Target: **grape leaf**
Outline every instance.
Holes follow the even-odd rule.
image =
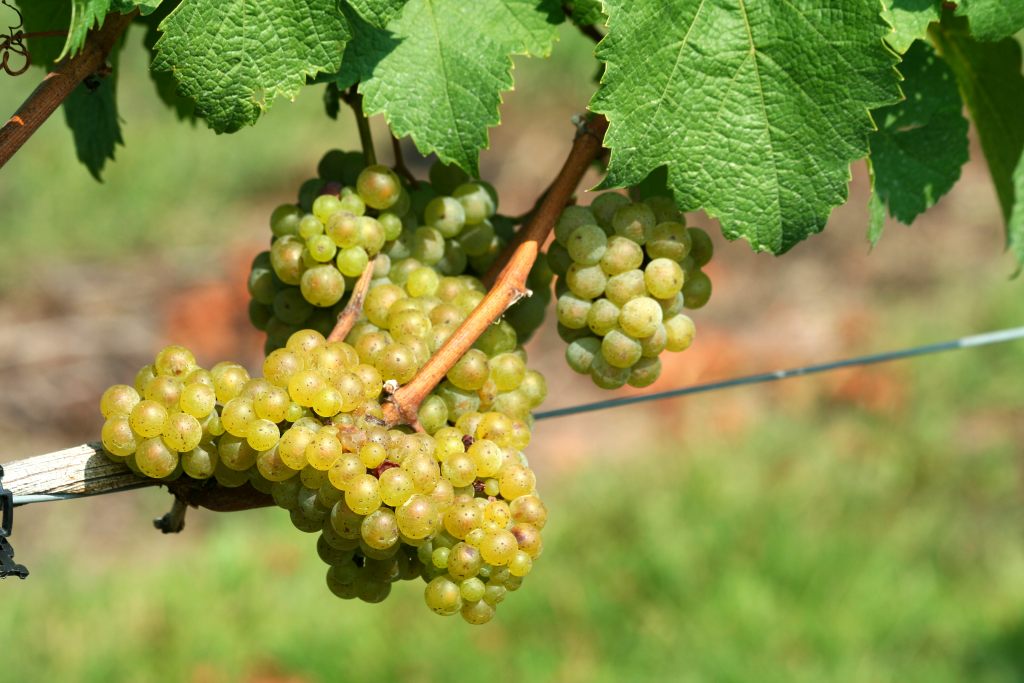
[[[196,111],[216,132],[233,132],[256,121],[278,95],[293,99],[309,77],[322,71],[331,72],[338,70],[345,45],[350,36],[348,24],[334,0],[184,0],[159,26],[163,34],[157,42],[153,68],[173,72],[182,93],[195,101]]]
[[[929,23],[940,20],[941,0],[883,0],[883,17],[893,26],[893,33],[889,34],[886,39],[890,46],[902,55],[907,50],[915,40],[922,39],[926,36]]]
[[[19,0],[18,8],[23,17],[25,33],[39,33],[68,29],[71,14],[69,4],[64,0]],[[59,37],[47,37],[28,38],[26,42],[33,64],[49,69],[61,53],[63,44]]]
[[[1021,46],[1011,37],[997,42],[980,42],[971,37],[964,19],[946,19],[935,34],[937,48],[956,76],[961,93],[977,130],[1007,225],[1007,242],[1018,246],[1019,230],[1015,235],[1011,228],[1015,205],[1024,201],[1015,191],[1014,174],[1020,163],[1024,144],[1024,77],[1021,73]],[[1017,249],[1018,257],[1024,256],[1024,249]]]
[[[148,14],[154,11],[160,4],[162,0],[152,0],[136,2],[131,0],[71,0],[71,10],[67,40],[58,59],[76,54],[84,45],[88,32],[94,28],[101,27],[107,14],[113,12],[125,14],[139,8],[141,14]]]
[[[905,79],[902,86],[906,99],[897,104],[873,111],[873,115],[879,128],[870,138],[871,157],[875,175],[875,190],[880,200],[887,204],[891,216],[907,224],[932,205],[951,188],[960,176],[961,167],[968,159],[968,123],[962,113],[963,105],[952,70],[927,43],[917,42],[907,52],[899,68]]]
[[[564,3],[573,22],[581,26],[592,25],[598,25],[602,26],[606,24],[606,17],[603,10],[601,0],[575,0],[575,1]]]
[[[1024,28],[1024,2],[1020,0],[960,0],[956,10],[957,16],[964,16],[968,19],[972,36],[979,40],[986,41],[995,41],[1012,36],[1019,31]]]
[[[875,190],[875,175],[870,156],[867,160],[868,171],[870,178],[870,184],[871,192],[868,203],[869,219],[868,232],[867,237],[871,247],[876,246],[883,232],[886,215],[886,211],[885,206]]]
[[[357,29],[357,39],[364,50],[356,49],[361,92],[364,97],[364,109],[367,114],[383,114],[397,136],[411,136],[421,153],[435,152],[442,161],[457,164],[472,175],[478,174],[478,151],[488,145],[488,127],[499,122],[500,93],[513,87],[511,54],[549,55],[555,36],[555,25],[565,18],[558,3],[551,0],[480,0],[471,4],[460,0],[410,0],[398,17],[388,24],[386,31],[364,32]]]
[[[1008,247],[1016,258],[1019,264],[1024,264],[1024,154],[1022,154],[1013,175],[1015,197],[1016,201],[1007,223],[1007,239]]]
[[[383,28],[400,13],[407,0],[347,0],[347,4],[351,6],[363,18],[372,25],[379,28]]]
[[[72,132],[77,156],[96,180],[100,181],[102,171],[108,159],[114,161],[116,145],[124,143],[121,133],[116,101],[117,56],[115,51],[111,54],[110,59],[115,68],[109,75],[101,78],[90,77],[76,87],[63,103],[66,121]]]
[[[195,103],[192,99],[179,92],[177,82],[171,72],[151,68],[147,70],[154,85],[159,99],[174,112],[178,120],[187,121],[192,124],[196,123]],[[155,46],[160,36],[158,28],[163,19],[173,10],[173,3],[166,3],[155,11],[139,20],[146,28],[143,44],[147,50],[151,66],[156,56]]]
[[[606,0],[610,31],[597,50],[607,69],[591,108],[606,115],[611,125],[604,141],[612,152],[604,187],[632,185],[663,163],[669,168],[669,183],[679,204],[688,210],[700,207],[720,219],[727,238],[744,237],[755,249],[782,253],[823,227],[832,208],[846,200],[850,161],[865,156],[873,125],[868,110],[898,101],[899,92],[893,54],[882,43],[888,29],[874,0],[687,0],[668,4],[651,0]]]

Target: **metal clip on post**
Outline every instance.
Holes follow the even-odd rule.
[[[13,526],[13,494],[9,491],[5,490],[2,485],[3,467],[0,465],[0,579],[13,575],[25,580],[30,572],[23,566],[14,562],[14,551],[7,539],[11,535]]]

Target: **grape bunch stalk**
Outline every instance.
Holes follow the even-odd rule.
[[[470,624],[486,623],[509,591],[516,591],[540,554],[547,512],[523,451],[530,441],[532,412],[547,396],[544,376],[528,368],[521,342],[541,321],[535,314],[515,316],[515,309],[485,331],[419,406],[417,424],[388,428],[382,404],[392,391],[408,382],[480,302],[486,290],[479,279],[511,237],[511,222],[497,215],[494,190],[442,165],[431,170],[432,183],[405,183],[386,166],[362,166],[360,155],[330,152],[320,164],[320,177],[303,185],[298,204],[279,207],[271,214],[272,248],[255,259],[249,279],[252,319],[268,336],[261,378],[236,363],[224,362],[204,370],[186,348],[170,345],[138,373],[133,386],[115,384],[101,398],[103,448],[141,476],[168,482],[184,477],[234,488],[248,484],[272,497],[300,531],[318,534],[317,552],[328,565],[327,587],[340,598],[378,602],[388,596],[395,580],[423,578],[427,607],[442,615],[461,614]],[[346,327],[336,320],[358,294],[362,299],[358,317]],[[550,273],[542,265],[534,268],[538,291],[550,288]]]
[[[682,311],[704,307],[711,295],[711,281],[701,269],[712,259],[713,245],[706,231],[686,226],[684,216],[669,197],[655,196],[636,202],[621,194],[609,192],[597,196],[589,207],[568,206],[555,225],[555,242],[548,248],[548,263],[556,275],[558,333],[567,344],[566,361],[575,372],[589,375],[597,386],[612,390],[627,384],[643,388],[655,382],[661,373],[660,355],[663,351],[680,352],[691,346],[695,333],[694,321]]]

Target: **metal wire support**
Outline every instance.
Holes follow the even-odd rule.
[[[14,509],[12,493],[2,487],[3,469],[0,465],[0,578],[5,578],[9,576],[17,576],[22,579],[26,579],[29,573],[26,567],[14,562],[14,550],[8,540],[13,530],[13,519]]]

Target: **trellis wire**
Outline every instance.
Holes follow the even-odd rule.
[[[1015,327],[962,337],[957,339],[874,354],[860,356],[818,364],[745,376],[654,393],[611,399],[535,413],[534,420],[540,420],[573,415],[652,401],[710,392],[735,387],[771,382],[794,377],[805,376],[839,369],[863,366],[943,352],[986,346],[1024,339],[1024,327]]]
[[[961,337],[956,339],[879,353],[859,356],[823,363],[739,377],[715,382],[693,385],[672,390],[600,401],[535,413],[534,420],[541,420],[574,415],[653,401],[721,390],[741,386],[753,385],[847,368],[864,366],[938,353],[993,345],[1024,339],[1024,326]],[[91,494],[41,494],[14,496],[14,506],[35,503],[82,498]]]

